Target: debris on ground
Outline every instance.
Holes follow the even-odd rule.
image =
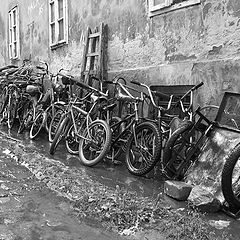
[[[188,200],[192,206],[202,212],[209,212],[207,213],[214,212],[218,212],[221,208],[221,202],[210,192],[203,187],[196,185],[198,186],[194,186],[188,198]]]
[[[190,193],[192,189],[192,185],[188,184],[184,182],[179,181],[167,180],[164,184],[164,193],[169,196],[175,199],[183,201],[186,201],[189,196]]]
[[[209,224],[214,227],[218,229],[222,229],[228,227],[230,225],[230,221],[218,220],[209,220]]]

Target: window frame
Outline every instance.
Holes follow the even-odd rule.
[[[149,0],[149,8],[150,12],[151,12],[167,7],[171,5],[173,1],[174,0],[165,0],[164,3],[159,4],[155,5],[154,4],[154,0]]]
[[[19,20],[20,22],[19,15],[19,6],[17,5],[13,7],[8,11],[8,44],[9,58],[12,59],[19,59],[20,57],[20,43],[19,24]],[[14,50],[14,48],[13,47],[16,42],[16,56]],[[13,18],[14,14],[13,14],[15,11],[15,20],[16,22],[14,24],[14,20]],[[14,30],[15,27],[15,32]],[[14,36],[15,34],[15,38]]]
[[[173,4],[173,0],[165,0],[165,3],[162,3],[154,6],[154,0],[149,0],[149,16],[150,18],[154,16],[159,15],[176,10],[178,9],[187,7],[202,3],[201,2],[201,0],[187,0],[179,3]]]
[[[59,17],[59,0],[50,0],[48,1],[49,5],[49,44],[51,49],[53,49],[65,44],[68,44],[68,0],[63,0],[63,16],[61,17]],[[60,33],[59,28],[60,24],[58,23],[61,21],[63,21],[63,39],[59,40],[59,35]],[[52,22],[52,11],[51,5],[54,4],[54,18]],[[52,30],[52,26],[55,25],[54,34],[54,39],[55,41],[53,43]]]

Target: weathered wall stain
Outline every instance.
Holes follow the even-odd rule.
[[[44,3],[40,0],[34,0],[32,1],[31,2],[29,6],[28,5],[27,12],[29,17],[33,17],[33,15],[36,11],[40,17],[41,14],[42,15],[44,8]]]

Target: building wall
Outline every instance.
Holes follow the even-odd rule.
[[[32,59],[49,61],[52,70],[56,71],[61,67],[70,69],[74,75],[80,75],[82,56],[87,25],[93,28],[101,22],[108,24],[109,31],[108,42],[108,75],[109,79],[120,73],[126,74],[129,78],[137,78],[141,81],[153,85],[195,84],[201,81],[205,83],[199,93],[198,100],[200,104],[208,103],[219,104],[224,91],[231,91],[240,92],[239,74],[240,70],[239,50],[240,34],[240,0],[201,0],[201,4],[177,10],[149,18],[147,0],[69,0],[69,42],[67,46],[63,46],[54,50],[50,50],[48,34],[48,0],[6,0],[1,2],[0,15],[0,65],[8,63],[7,41],[8,35],[7,14],[9,9],[16,4],[20,6],[21,48],[21,58],[27,58],[31,55]]]

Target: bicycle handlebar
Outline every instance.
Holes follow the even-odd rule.
[[[9,65],[5,66],[1,68],[0,67],[0,71],[2,71],[13,68],[18,68],[18,66],[14,65]]]
[[[196,85],[192,88],[192,91],[196,90],[204,84],[202,81],[201,83],[200,83]]]
[[[108,94],[107,93],[103,93],[103,92],[97,89],[86,84],[82,82],[81,82],[77,79],[72,76],[60,73],[61,72],[58,72],[58,76],[59,74],[60,76],[68,78],[69,80],[75,83],[76,83],[76,85],[80,87],[89,91],[93,91],[98,93],[103,96],[106,96],[107,98]]]
[[[150,99],[154,107],[159,108],[163,111],[166,111],[170,109],[173,97],[173,95],[169,95],[156,91],[152,91],[148,85],[138,82],[133,80],[133,81],[130,82],[139,86],[141,86],[147,89]],[[158,106],[154,100],[153,95],[154,93],[157,97],[158,96],[162,97],[166,99],[166,98],[168,99],[168,103],[167,108],[163,108],[162,106]]]
[[[134,80],[130,82],[136,85],[145,87],[148,91],[150,98],[151,101],[154,106],[154,107],[159,108],[162,110],[168,111],[171,107],[173,98],[174,98],[174,95],[170,95],[157,91],[152,91],[148,85],[138,82]],[[183,97],[177,98],[176,96],[177,103],[175,104],[181,103],[181,107],[184,112],[188,112],[191,107],[191,105],[188,109],[184,110],[184,107],[182,101],[188,94],[196,90],[201,87],[204,83],[202,82],[193,87],[182,96]],[[167,108],[164,108],[160,106],[158,106],[157,105],[153,98],[152,94],[156,95],[157,96],[167,100],[168,102]]]
[[[198,84],[193,87],[184,94],[179,100],[183,100],[189,93],[195,91],[196,90],[204,84],[203,82],[202,82]]]

